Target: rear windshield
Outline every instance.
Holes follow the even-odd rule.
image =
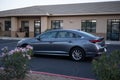
[[[78,31],[85,36],[92,37],[92,38],[96,38],[97,36],[90,33],[89,33],[82,31]]]

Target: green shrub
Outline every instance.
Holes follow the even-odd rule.
[[[27,64],[28,66],[28,62],[31,58],[32,51],[32,47],[28,45],[27,47],[23,48],[17,48],[14,50],[8,51],[8,49],[7,48],[3,48],[3,53],[2,54],[1,61],[0,59],[1,65],[2,67],[0,68],[2,68],[0,72],[0,80],[8,80],[17,79],[21,79],[25,78],[26,73],[29,71]]]
[[[98,59],[97,60],[93,60],[92,64],[93,62],[93,68],[95,72],[95,73],[97,76],[99,80],[119,80],[120,78],[120,51],[115,51],[110,54],[111,55],[104,54]]]

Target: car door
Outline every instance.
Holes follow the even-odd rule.
[[[59,31],[56,37],[56,40],[51,44],[55,45],[53,46],[56,53],[57,52],[61,54],[65,54],[68,53],[70,48],[71,48],[73,44],[72,43],[74,39],[75,41],[75,37],[70,37],[69,33],[70,35],[70,33],[66,31]]]
[[[48,53],[53,50],[52,45],[52,43],[54,40],[57,32],[45,32],[47,33],[43,33],[39,38],[39,41],[35,43],[34,44],[34,48],[35,52],[42,53]]]

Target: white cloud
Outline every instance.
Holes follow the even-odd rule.
[[[3,10],[5,10],[17,8],[25,7],[39,5],[47,5],[60,4],[64,4],[77,3],[81,3],[90,2],[94,2],[107,1],[120,1],[118,0],[0,0],[0,11]]]

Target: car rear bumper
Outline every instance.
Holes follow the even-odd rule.
[[[86,57],[94,57],[99,56],[108,51],[107,50],[106,48],[102,48],[97,51],[95,52],[88,52],[86,53]]]

